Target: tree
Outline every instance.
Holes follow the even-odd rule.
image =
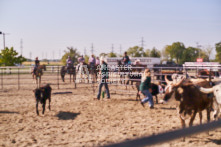
[[[217,61],[221,63],[221,41],[215,44],[217,54],[216,55],[216,61]]]
[[[168,61],[172,61],[173,57],[174,58],[172,53],[172,49],[171,45],[167,45],[163,51],[164,57],[167,57],[165,58],[170,60]]]
[[[197,56],[198,58],[199,50],[198,48],[191,47],[186,48],[183,52],[182,58],[181,59],[181,63],[188,62],[196,62]]]
[[[205,51],[201,50],[200,53],[200,57],[203,58],[204,63],[205,62],[209,62],[209,57]]]
[[[209,61],[210,60],[210,56],[212,52],[213,48],[214,47],[211,47],[210,45],[208,46],[204,49],[205,54],[209,57]]]
[[[87,55],[84,56],[85,62],[86,63],[88,63],[89,59],[89,56]]]
[[[112,52],[107,55],[109,57],[116,57],[118,56],[114,53]]]
[[[62,56],[62,60],[61,58],[62,64],[66,65],[64,64],[66,64],[66,59],[67,61],[68,56],[70,56],[74,64],[77,64],[77,60],[80,55],[80,53],[78,53],[77,49],[75,49],[72,47],[67,47],[68,51],[63,51],[66,53]]]
[[[181,64],[182,64],[181,58],[182,58],[184,50],[185,50],[185,47],[183,43],[179,42],[176,42],[171,45],[167,45],[165,49],[165,53],[170,56],[171,60],[175,59],[176,63]]]
[[[151,50],[150,55],[150,57],[161,57],[161,54],[159,50],[158,51],[155,47]]]
[[[185,49],[185,47],[183,43],[179,42],[176,42],[172,44],[171,49],[172,52],[171,53],[175,59],[176,61],[176,63],[181,64],[182,64],[181,60],[183,53],[183,52]]]
[[[150,57],[151,51],[150,49],[146,49],[144,53],[144,57]]]
[[[0,57],[0,65],[11,66],[13,66],[17,64],[21,64],[22,62],[26,61],[26,58],[25,58],[21,55],[18,56],[18,52],[16,52],[12,46],[10,49],[7,47],[5,49],[1,50]]]
[[[127,54],[132,57],[140,57],[145,55],[145,54],[142,47],[136,46],[132,47],[131,47],[127,50]]]
[[[100,53],[99,57],[100,56],[101,56],[105,57],[109,54],[105,53]]]
[[[162,54],[161,54],[163,62],[164,61],[168,61],[169,57],[170,59],[170,55],[166,50],[167,46],[162,50]]]

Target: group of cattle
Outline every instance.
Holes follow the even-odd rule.
[[[172,81],[168,80],[166,76],[165,79],[167,85],[164,90],[165,92],[164,97],[162,103],[168,102],[169,99],[173,97],[179,102],[179,119],[180,117],[182,127],[185,127],[185,120],[190,115],[190,119],[189,126],[192,126],[194,120],[197,113],[199,113],[200,121],[201,124],[202,122],[202,111],[205,110],[207,111],[207,121],[210,121],[210,114],[212,110],[214,115],[215,120],[219,117],[221,109],[221,80],[215,80],[209,81],[205,79],[196,79],[181,75],[175,74],[173,75],[172,76]],[[41,87],[34,90],[36,101],[36,111],[39,116],[38,107],[38,102],[42,103],[43,111],[42,113],[44,114],[46,102],[47,99],[49,99],[49,108],[50,110],[51,93],[51,89],[50,85],[46,84],[48,85]],[[158,104],[157,95],[159,92],[159,87],[156,83],[151,85],[152,89],[152,95],[156,97],[156,101]],[[138,89],[138,84],[136,84]],[[138,99],[139,95],[137,95]]]
[[[202,111],[205,110],[207,111],[207,120],[209,123],[210,119],[210,111],[214,111],[213,115],[215,119],[218,119],[221,107],[220,108],[221,102],[221,79],[217,80],[209,81],[205,79],[195,79],[188,77],[184,76],[180,76],[176,74],[175,73],[172,77],[172,81],[169,81],[166,76],[165,78],[167,85],[165,88],[165,94],[162,102],[164,103],[169,101],[168,100],[172,97],[174,97],[179,103],[179,115],[181,122],[182,127],[185,127],[185,119],[190,115],[190,119],[189,126],[192,126],[194,120],[197,113],[199,113],[200,121],[201,124],[202,122]]]

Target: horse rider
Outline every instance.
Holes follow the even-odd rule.
[[[123,56],[122,60],[124,64],[124,65],[128,66],[131,62],[128,56],[127,57],[127,52],[124,52],[124,56]]]
[[[77,70],[80,71],[82,77],[83,67],[84,69],[83,65],[85,61],[84,57],[82,56],[84,55],[80,56],[78,59],[78,63],[79,62]]]
[[[95,64],[96,66],[100,65],[100,62],[99,57],[96,57],[96,61]]]
[[[67,71],[69,74],[69,70],[73,67],[73,62],[70,56],[69,55],[67,60],[66,61]]]
[[[93,54],[92,54],[90,58],[89,59],[89,64],[92,69],[95,65],[96,61],[96,60]]]
[[[78,62],[81,64],[83,64],[85,60],[83,56],[84,55],[80,56],[78,59]]]
[[[38,57],[36,57],[35,60],[35,64],[34,68],[33,73],[36,74],[36,71],[39,65],[40,65],[40,60],[39,62]]]

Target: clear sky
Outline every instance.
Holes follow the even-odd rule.
[[[215,43],[221,41],[221,0],[0,0],[0,32],[9,33],[6,37],[6,46],[13,47],[21,54],[21,38],[23,42],[23,55],[29,59],[31,53],[32,60],[37,56],[41,59],[46,57],[52,59],[54,53],[54,58],[58,58],[63,54],[67,47],[72,47],[76,48],[83,54],[85,49],[90,56],[92,43],[93,43],[95,56],[103,52],[110,52],[113,43],[114,51],[119,53],[121,44],[123,52],[130,47],[137,45],[141,46],[141,38],[144,37],[144,49],[155,47],[161,51],[165,46],[177,41],[183,42],[186,47],[191,46],[196,47],[196,41],[204,47],[210,45],[215,48]],[[3,38],[1,34],[0,39],[0,48],[3,49]]]

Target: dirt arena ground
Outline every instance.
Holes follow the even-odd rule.
[[[71,146],[75,147],[86,146],[100,146],[127,140],[160,133],[181,128],[180,121],[177,114],[176,106],[176,102],[172,101],[167,104],[156,104],[154,109],[149,109],[147,104],[144,109],[138,102],[135,101],[135,96],[121,95],[112,93],[117,88],[111,85],[110,91],[112,92],[110,100],[104,99],[100,100],[100,101],[92,99],[96,97],[89,85],[78,85],[77,89],[68,89],[69,84],[64,85],[58,90],[56,86],[52,85],[53,91],[51,92],[58,92],[71,91],[72,94],[52,94],[51,111],[47,108],[44,115],[41,114],[41,105],[39,106],[40,114],[39,116],[36,115],[35,108],[35,99],[32,91],[36,85],[31,84],[23,86],[18,91],[16,87],[6,87],[2,90],[0,90],[0,146],[12,147],[13,146],[40,146],[38,147],[47,146]],[[162,144],[158,144],[154,146],[173,146],[189,146],[212,147],[221,146],[221,128],[209,132],[191,136],[186,138],[186,140],[179,139]],[[198,114],[194,124],[194,125],[199,124]],[[206,123],[206,116],[204,111],[203,118],[203,122]],[[124,87],[117,87],[119,89],[124,89]]]

